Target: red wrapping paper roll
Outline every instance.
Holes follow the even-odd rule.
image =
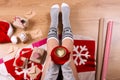
[[[54,63],[57,64],[61,65],[68,61],[70,56],[70,53],[67,48],[66,48],[62,46],[58,46],[54,48],[51,53],[51,58]]]

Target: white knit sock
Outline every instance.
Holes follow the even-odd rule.
[[[71,39],[72,41],[73,39],[73,35],[72,34],[70,22],[69,18],[70,14],[70,9],[68,4],[64,3],[63,2],[61,6],[62,16],[62,21],[63,27],[62,40],[63,40],[67,38]]]
[[[59,10],[59,6],[60,5],[56,4],[52,6],[50,12],[51,20],[50,29],[48,35],[48,40],[51,38],[56,38],[54,39],[58,40],[57,30],[58,24],[58,20]]]

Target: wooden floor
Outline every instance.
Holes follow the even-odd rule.
[[[101,18],[117,20],[117,24],[118,22],[116,29],[114,29],[114,36],[112,40],[112,47],[111,51],[109,68],[108,69],[107,80],[120,80],[120,75],[119,62],[120,58],[118,53],[120,53],[119,47],[120,42],[119,41],[120,38],[118,33],[120,28],[119,29],[120,11],[120,0],[0,0],[0,19],[2,20],[6,20],[10,22],[12,22],[14,17],[17,16],[24,16],[28,11],[32,11],[31,10],[36,12],[36,14],[30,21],[30,27],[26,30],[24,31],[26,32],[30,34],[32,38],[28,43],[24,44],[20,42],[20,43],[16,45],[10,44],[12,43],[6,44],[0,44],[0,58],[4,56],[9,54],[9,50],[14,47],[15,48],[20,48],[26,46],[31,43],[47,37],[47,35],[50,23],[50,17],[49,13],[50,11],[50,7],[54,4],[58,3],[60,6],[62,2],[65,2],[69,4],[71,9],[71,13],[70,17],[73,33],[77,35],[77,34],[87,36],[96,40],[96,44],[97,43],[98,33],[98,20]],[[14,35],[18,36],[19,34],[20,33],[24,30],[18,29],[17,28],[14,34]],[[40,34],[40,30],[41,31],[43,35],[38,35]],[[112,65],[113,64],[115,65]]]

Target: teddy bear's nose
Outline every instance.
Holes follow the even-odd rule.
[[[26,21],[25,20],[21,20],[21,22],[23,25]]]

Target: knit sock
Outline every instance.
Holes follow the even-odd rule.
[[[58,25],[58,20],[59,10],[59,6],[60,5],[56,4],[52,6],[51,9],[50,13],[51,19],[50,29],[48,35],[48,40],[52,38],[56,39],[58,41],[57,29]]]
[[[73,40],[73,35],[72,34],[70,22],[69,18],[70,14],[70,10],[69,5],[65,4],[67,3],[62,3],[61,8],[62,14],[62,18],[63,30],[62,37],[62,41],[67,38],[68,38],[72,40]]]

